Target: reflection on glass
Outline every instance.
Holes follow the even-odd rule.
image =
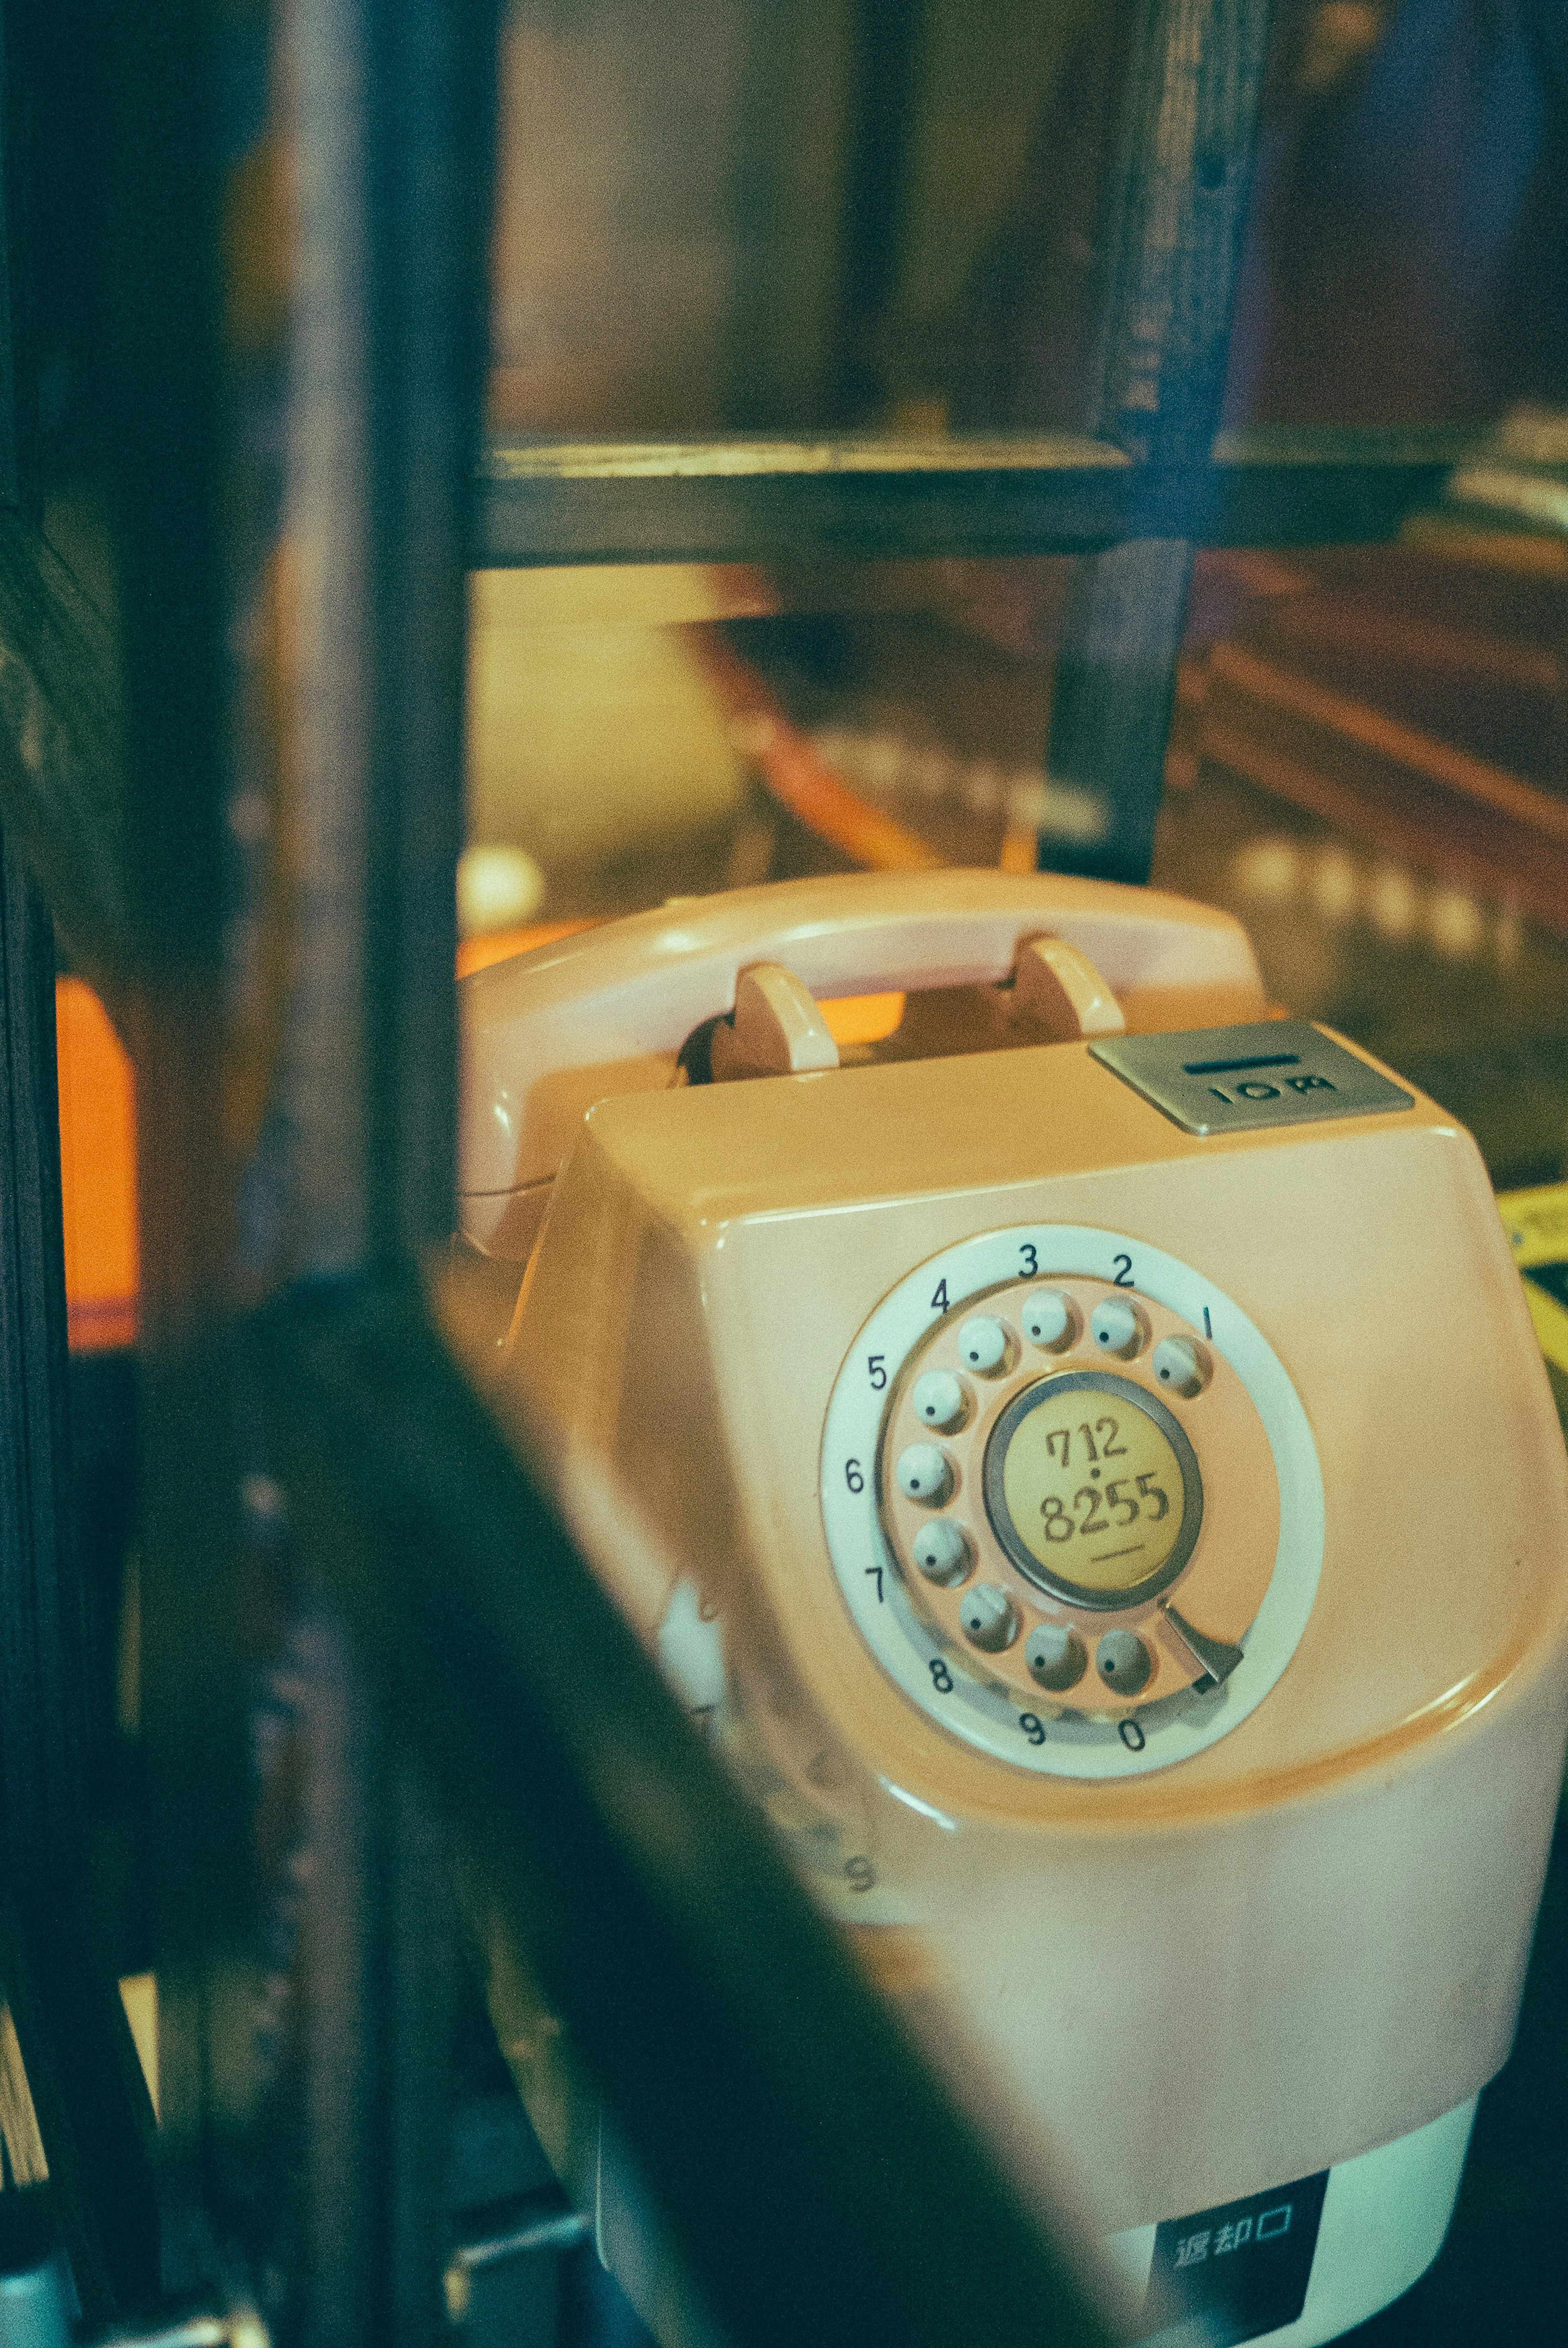
[[[493,425],[499,434],[687,439],[732,432],[1025,430],[1080,423],[1086,415],[1100,187],[1118,103],[1125,10],[1073,0],[988,0],[983,32],[958,0],[511,0],[504,37],[500,193],[495,255]],[[1568,145],[1556,130],[1565,98],[1548,0],[1295,0],[1279,12],[1233,339],[1229,420],[1330,423],[1489,418],[1516,402],[1568,399],[1568,247],[1560,232]]]
[[[815,566],[796,571],[680,568],[477,573],[471,597],[470,854],[464,873],[471,931],[503,929],[522,919],[579,919],[656,903],[666,895],[825,870],[1006,863],[1032,870],[1038,837],[1081,847],[1101,836],[1105,812],[1089,794],[1049,782],[1043,763],[1051,643],[1061,606],[1064,564],[1043,561]]]
[[[1481,0],[1323,0],[1285,13],[1279,69],[1265,115],[1232,355],[1231,418],[1337,423],[1486,419],[1522,397],[1561,401],[1568,391],[1568,280],[1557,230],[1564,191],[1563,46],[1555,9],[1533,4],[1497,8]]]
[[[496,253],[493,411],[498,431],[645,438],[865,426],[930,433],[960,410],[966,420],[1026,421],[995,395],[998,337],[1017,344],[1010,313],[1038,292],[1022,255],[1040,245],[1042,201],[1052,293],[1076,304],[1087,267],[1115,15],[1075,0],[994,0],[979,39],[972,11],[942,0],[627,0],[585,11],[556,0],[512,0],[504,39],[501,185]],[[1077,416],[1076,323],[1050,366],[1061,377],[1054,415]]]
[[[1417,1078],[1477,1131],[1498,1179],[1515,1183],[1555,1175],[1568,1132],[1568,670],[1563,654],[1568,559],[1558,541],[1443,526],[1400,548],[1200,556],[1171,735],[1155,882],[1226,906],[1252,932],[1276,1000],[1348,1032]],[[669,897],[825,870],[990,865],[1083,864],[1106,810],[1048,775],[1043,754],[1067,564],[1045,560],[733,568],[670,567],[482,573],[473,582],[469,850],[462,893],[466,959],[514,950],[519,938],[657,904]]]

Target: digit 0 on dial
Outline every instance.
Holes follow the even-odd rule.
[[[911,1276],[869,1322],[835,1388],[824,1457],[856,1426],[870,1488],[855,1509],[825,1498],[825,1518],[841,1587],[881,1659],[914,1700],[951,1731],[1026,1767],[1101,1776],[1166,1765],[1225,1733],[1276,1680],[1306,1624],[1321,1553],[1321,1487],[1309,1430],[1282,1367],[1246,1318],[1184,1266],[1103,1234],[1049,1228],[966,1242]],[[888,1603],[868,1611],[849,1564],[868,1540],[883,1566]],[[874,1404],[859,1375],[872,1340],[888,1381]],[[1282,1511],[1281,1461],[1294,1505]]]

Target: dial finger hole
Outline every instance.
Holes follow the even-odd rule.
[[[968,1415],[968,1395],[961,1381],[950,1372],[933,1371],[926,1374],[916,1382],[911,1394],[911,1403],[916,1414],[924,1423],[942,1431],[949,1431],[960,1426]]]
[[[971,1560],[968,1539],[961,1528],[948,1519],[938,1519],[920,1529],[910,1548],[917,1568],[929,1581],[949,1588],[962,1581],[970,1569]]]
[[[1032,1344],[1051,1352],[1065,1351],[1074,1341],[1080,1326],[1079,1315],[1071,1299],[1061,1291],[1048,1290],[1034,1292],[1026,1299],[1020,1316],[1023,1332]]]
[[[1196,1341],[1173,1335],[1161,1341],[1152,1354],[1150,1366],[1160,1384],[1179,1395],[1190,1398],[1201,1393],[1210,1381],[1214,1367],[1206,1348]]]
[[[1137,1694],[1148,1683],[1153,1669],[1153,1658],[1143,1641],[1130,1630],[1113,1630],[1104,1634],[1097,1643],[1096,1667],[1104,1684],[1124,1697]]]
[[[1096,1349],[1124,1360],[1136,1354],[1147,1340],[1147,1324],[1139,1308],[1122,1298],[1105,1298],[1095,1309],[1090,1320],[1090,1333]]]
[[[1055,1692],[1063,1692],[1074,1686],[1085,1673],[1088,1654],[1081,1636],[1069,1626],[1042,1622],[1030,1636],[1025,1650],[1025,1661],[1032,1677],[1043,1687]]]
[[[988,1653],[1000,1653],[1011,1644],[1019,1632],[1019,1619],[1011,1599],[1004,1590],[994,1584],[979,1584],[965,1596],[960,1611],[960,1625],[970,1644]]]
[[[960,1357],[968,1367],[982,1376],[996,1376],[1007,1367],[1009,1352],[1008,1334],[1002,1323],[988,1314],[968,1319],[960,1329],[958,1342]]]
[[[907,1498],[930,1508],[939,1507],[953,1491],[954,1477],[951,1463],[939,1447],[930,1444],[917,1444],[907,1447],[899,1456],[895,1471],[897,1487]]]

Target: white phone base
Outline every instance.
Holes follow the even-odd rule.
[[[1156,2329],[1145,2332],[1133,2315],[1128,2336],[1136,2348],[1321,2348],[1380,2312],[1420,2280],[1443,2245],[1455,2203],[1479,2098],[1471,2097],[1427,2125],[1321,2173],[1189,2218],[1132,2228],[1104,2238],[1102,2247],[1124,2294],[1122,2305],[1134,2311],[1150,2300],[1157,2253],[1168,2286],[1174,2269],[1176,2286],[1195,2285],[1184,2308],[1166,2298],[1148,2310]],[[690,2298],[652,2206],[618,2141],[601,2120],[592,2184],[595,2245],[600,2258],[665,2348],[722,2348],[722,2343]],[[1268,2310],[1299,2312],[1269,2328]],[[1252,2328],[1248,2307],[1261,2316],[1264,2329]]]
[[[1418,2282],[1442,2247],[1454,2208],[1478,2101],[1472,2096],[1426,2126],[1329,2168],[1302,2304],[1295,2318],[1263,2333],[1240,2333],[1218,2308],[1207,2322],[1200,2309],[1139,2341],[1139,2348],[1212,2348],[1219,2343],[1257,2342],[1261,2348],[1320,2348],[1378,2313]],[[1213,2211],[1163,2228],[1149,2224],[1111,2235],[1103,2245],[1136,2303],[1149,2285],[1159,2235],[1174,2236],[1173,2253],[1194,2252],[1185,2272],[1194,2280],[1234,2259],[1237,2270],[1256,2252],[1252,2241],[1223,2243],[1223,2236],[1241,2230],[1214,2224]],[[1281,2187],[1264,2218],[1289,2209],[1299,2188]],[[1260,2221],[1255,2215],[1246,2229],[1249,2238]]]

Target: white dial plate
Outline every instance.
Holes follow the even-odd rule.
[[[1181,1262],[1140,1241],[1090,1226],[1017,1225],[968,1240],[927,1260],[889,1293],[862,1327],[838,1375],[826,1415],[821,1466],[822,1507],[830,1554],[848,1610],[882,1667],[919,1708],[945,1729],[999,1759],[1034,1772],[1081,1778],[1120,1777],[1169,1766],[1205,1748],[1244,1719],[1275,1685],[1302,1637],[1316,1594],[1324,1539],[1324,1498],[1317,1453],[1305,1412],[1281,1364],[1256,1327],[1221,1290]],[[1263,1603],[1242,1640],[1243,1660],[1211,1694],[1128,1710],[1123,1718],[1053,1718],[1048,1695],[1038,1712],[1024,1712],[1002,1691],[978,1679],[917,1616],[906,1593],[877,1514],[878,1455],[885,1406],[906,1359],[947,1315],[1004,1284],[1077,1276],[1108,1281],[1156,1301],[1187,1322],[1229,1363],[1249,1394],[1269,1439],[1279,1488],[1280,1534],[1274,1569]]]

